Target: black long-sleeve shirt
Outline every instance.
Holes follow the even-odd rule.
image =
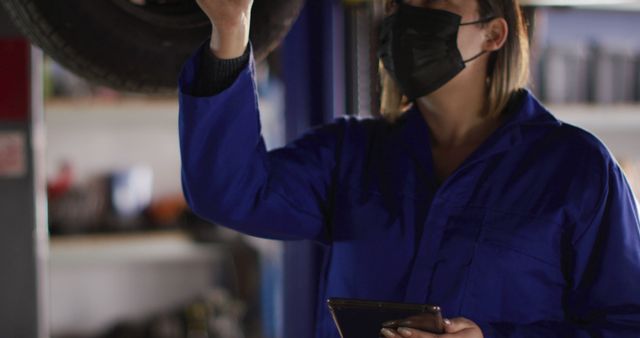
[[[191,95],[200,97],[216,95],[229,87],[234,81],[249,60],[250,54],[250,45],[248,44],[243,55],[237,58],[229,59],[218,59],[209,48],[202,48],[200,58],[199,70],[196,77],[194,86],[191,91]],[[208,41],[205,43],[208,45]]]

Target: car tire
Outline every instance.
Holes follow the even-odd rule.
[[[2,4],[22,32],[56,61],[75,73],[93,82],[120,90],[151,93],[175,91],[179,71],[186,60],[210,35],[211,27],[208,19],[200,10],[194,0],[100,0],[96,1],[78,0],[3,0]],[[252,24],[250,36],[256,60],[261,61],[280,43],[299,14],[304,0],[255,0],[252,12]]]

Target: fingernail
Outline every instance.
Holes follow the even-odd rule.
[[[399,328],[398,331],[402,336],[407,337],[411,336],[412,334],[412,333],[409,329],[405,328]]]
[[[395,334],[388,329],[387,328],[383,328],[381,331],[382,334],[386,337],[390,338],[394,338],[395,336]]]
[[[408,320],[404,320],[406,321],[400,321],[402,322],[398,323],[399,326],[412,327],[414,327],[415,326],[413,322],[414,321]]]
[[[382,326],[393,326],[395,325],[397,321],[393,320],[394,321],[388,321],[383,323]]]
[[[451,325],[451,321],[448,319],[444,319],[444,324],[447,325]]]

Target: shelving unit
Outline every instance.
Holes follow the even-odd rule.
[[[181,261],[200,262],[209,262],[224,254],[223,244],[196,243],[185,232],[177,231],[148,232],[117,234],[59,236],[51,237],[50,248],[51,264],[55,267],[65,265],[90,263],[94,264],[117,263],[130,263],[177,262]]]
[[[623,10],[625,11],[636,10],[640,11],[640,3],[632,0],[521,0],[521,4],[527,6],[551,6],[574,7],[603,10]]]
[[[174,309],[210,290],[222,273],[230,258],[221,244],[195,243],[186,233],[179,231],[165,231],[165,232],[98,235],[81,235],[53,237],[50,244],[50,259],[49,263],[51,296],[50,300],[51,328],[53,336],[91,335],[105,330],[124,318],[128,320],[141,320],[152,314]]]
[[[600,105],[577,104],[573,105],[549,105],[547,108],[557,117],[567,122],[589,129],[607,132],[616,132],[637,131],[640,138],[640,105]]]
[[[640,47],[640,40],[626,32],[635,31],[640,21],[640,2],[632,0],[521,0],[521,4],[534,8],[536,15],[534,35],[538,51],[532,64],[538,67],[534,71],[536,88],[541,91],[534,93],[544,100],[552,88],[562,91],[566,95],[548,96],[549,100],[572,102],[578,100],[600,101],[605,102],[630,101],[634,99],[626,96],[609,96],[607,90],[630,89],[635,85],[626,79],[602,76],[601,70],[606,69],[607,61],[605,53],[612,53],[622,46],[632,52]],[[567,123],[583,128],[598,137],[618,160],[640,162],[640,102],[620,103],[585,103],[548,104],[547,108],[559,119]],[[585,67],[572,68],[580,59],[572,59],[562,54],[546,54],[548,47],[567,46],[574,49],[574,43],[579,46],[591,46],[588,51],[591,63],[584,63]],[[555,77],[545,78],[541,72],[545,71]],[[621,88],[609,86],[611,81],[620,84]],[[608,71],[620,75],[619,69],[613,68]],[[597,60],[594,55],[603,58]],[[568,89],[576,89],[575,93]],[[557,67],[549,68],[550,64]],[[549,84],[544,81],[554,81]]]

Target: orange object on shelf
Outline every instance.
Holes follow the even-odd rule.
[[[176,221],[184,211],[188,209],[187,204],[182,194],[171,196],[153,201],[147,210],[147,213],[154,223],[161,226],[165,225],[170,225]]]

